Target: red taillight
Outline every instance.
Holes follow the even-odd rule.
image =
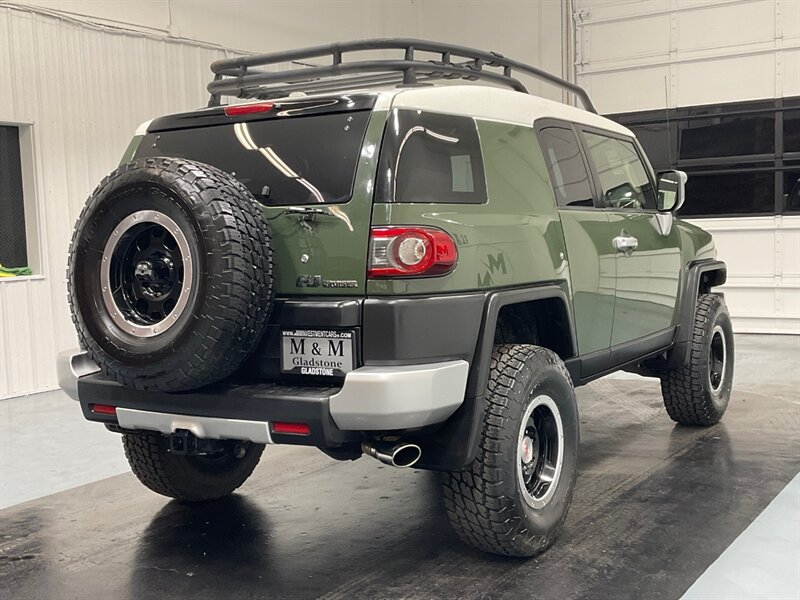
[[[91,404],[91,412],[95,414],[109,415],[116,416],[116,407],[110,405],[96,404]]]
[[[368,276],[372,278],[389,277],[430,276],[446,274],[454,268],[457,261],[457,250],[455,242],[447,233],[439,229],[424,227],[407,227],[377,227],[372,229],[370,243],[370,262]]]
[[[266,112],[270,111],[273,107],[273,103],[265,102],[259,103],[237,105],[225,106],[224,111],[225,115],[230,116],[238,116]]]
[[[273,433],[299,435],[309,435],[311,432],[309,425],[301,423],[274,422],[272,425],[272,429]]]

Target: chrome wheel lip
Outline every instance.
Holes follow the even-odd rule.
[[[563,470],[564,456],[564,429],[560,411],[553,398],[545,394],[541,394],[536,396],[529,402],[522,419],[518,436],[515,457],[518,483],[524,499],[529,506],[535,509],[540,509],[547,505],[554,495],[558,485]],[[523,458],[521,454],[529,421],[535,409],[541,406],[547,407],[553,416],[557,427],[558,445],[554,475],[546,492],[540,497],[533,496],[527,488],[522,468]]]
[[[709,344],[709,359],[708,378],[709,388],[712,394],[716,396],[720,394],[724,385],[727,367],[728,356],[726,336],[724,331],[720,325],[715,325],[712,330],[711,337]],[[714,346],[714,339],[718,336],[721,341],[722,357],[722,363],[720,369],[720,376],[718,384],[715,387],[713,380],[714,370],[712,369],[711,358]]]
[[[103,252],[100,270],[101,296],[105,307],[113,323],[127,334],[140,338],[149,338],[163,333],[173,327],[185,310],[188,302],[194,278],[194,272],[188,240],[175,221],[160,211],[154,210],[141,210],[130,214],[117,224],[106,243]],[[127,320],[114,298],[111,282],[111,266],[112,258],[124,234],[132,228],[143,223],[153,223],[163,227],[175,238],[183,263],[183,278],[182,287],[174,308],[162,321],[149,325],[143,325]]]

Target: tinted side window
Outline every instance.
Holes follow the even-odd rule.
[[[548,127],[541,130],[539,134],[540,143],[551,173],[557,204],[562,207],[571,206],[582,206],[593,207],[593,201],[588,174],[580,150],[577,138],[572,130],[558,127]]]
[[[388,120],[380,156],[380,165],[375,200],[379,202],[455,203],[482,203],[487,200],[487,196],[482,154],[475,121],[467,117],[421,112],[414,110],[395,110]]]
[[[592,133],[584,133],[590,155],[597,171],[604,206],[612,208],[633,209],[656,209],[655,196],[645,168],[632,143]]]

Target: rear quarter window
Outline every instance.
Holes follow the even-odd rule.
[[[377,202],[428,203],[461,203],[478,204],[486,202],[487,196],[483,161],[478,133],[474,118],[410,110],[396,110],[389,114],[379,159],[379,172],[375,198]]]

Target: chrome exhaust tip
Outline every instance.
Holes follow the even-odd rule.
[[[410,443],[396,443],[398,444],[365,442],[360,446],[363,452],[385,464],[399,468],[405,468],[410,467],[417,463],[421,456],[421,447],[416,444]]]

